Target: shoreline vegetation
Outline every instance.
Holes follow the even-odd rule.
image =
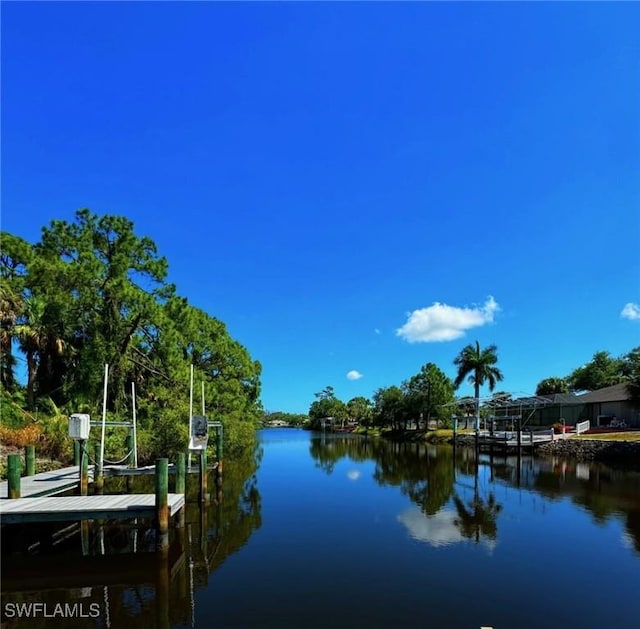
[[[224,322],[190,303],[168,279],[169,263],[150,238],[136,233],[133,222],[123,216],[94,214],[88,209],[77,210],[72,221],[54,220],[42,229],[40,241],[32,243],[7,232],[0,232],[2,248],[0,259],[0,444],[22,450],[27,445],[35,446],[37,456],[68,464],[73,460],[72,440],[68,436],[68,417],[74,413],[86,413],[94,420],[105,415],[108,422],[130,421],[136,412],[137,458],[142,465],[186,451],[189,442],[190,380],[196,384],[196,408],[224,425],[224,451],[231,457],[253,450],[261,415],[261,363],[228,331]],[[104,436],[105,460],[119,461],[128,451],[126,430],[109,425]],[[19,381],[21,360],[26,368],[26,383]],[[108,365],[108,386],[103,390],[104,365]],[[90,451],[99,435],[92,429]]]
[[[535,452],[539,456],[559,456],[577,459],[640,464],[640,430],[632,431],[577,435],[540,445]],[[381,438],[406,443],[428,443],[433,445],[454,444],[453,430],[449,429],[398,431],[374,428],[357,427],[351,434],[369,438]],[[6,478],[6,461],[9,454],[24,454],[24,448],[2,444],[0,448],[0,478]],[[37,457],[36,462],[36,473],[62,468],[69,463],[46,457]],[[462,429],[457,432],[457,444],[463,447],[472,447],[475,439],[474,431]],[[290,428],[303,429],[299,425],[280,425],[278,426],[266,426],[266,428]],[[333,434],[345,434],[340,431]]]
[[[640,463],[640,430],[629,430],[631,431],[575,435],[538,446],[535,453],[539,456],[563,456],[580,460],[594,460]],[[396,441],[413,443],[418,442],[426,442],[432,444],[454,444],[454,434],[452,429],[442,429],[414,431],[381,431],[377,428],[371,429],[355,429],[355,434],[372,437],[382,437]],[[474,431],[470,429],[458,430],[456,443],[464,447],[473,447],[475,438]]]
[[[496,345],[481,346],[476,340],[451,358],[458,375],[451,379],[442,368],[430,361],[401,383],[377,389],[370,399],[361,395],[343,402],[331,385],[315,393],[307,414],[265,411],[261,399],[261,365],[238,340],[233,339],[223,321],[191,304],[168,279],[169,264],[150,238],[136,234],[133,222],[123,216],[97,215],[83,208],[75,213],[74,221],[54,220],[42,229],[40,241],[32,243],[8,232],[1,232],[0,281],[0,444],[20,450],[33,444],[43,467],[48,460],[69,464],[73,460],[72,443],[68,436],[69,415],[82,412],[115,423],[136,417],[137,460],[144,464],[185,451],[189,440],[188,419],[192,412],[190,379],[202,388],[195,405],[224,425],[224,452],[231,457],[255,448],[257,429],[262,425],[293,425],[324,429],[328,421],[336,429],[401,441],[451,442],[454,416],[465,422],[465,429],[491,417],[499,407],[505,413],[519,401],[506,391],[493,391],[502,378]],[[605,352],[596,352],[592,360],[563,378],[544,378],[535,389],[538,397],[624,385],[631,408],[640,408],[640,346],[616,358]],[[125,431],[111,425],[104,434],[105,460],[120,461],[130,450]],[[558,408],[558,416],[538,418],[545,426],[549,420],[572,424],[584,417],[567,418]],[[463,381],[473,385],[473,397],[455,395]],[[24,360],[27,383],[18,382],[19,360]],[[102,374],[108,364],[109,384],[104,391]],[[583,445],[570,447],[581,453],[594,450]],[[492,396],[479,397],[486,386]],[[93,433],[89,449],[97,442]],[[593,440],[607,442],[601,434]],[[0,449],[0,474],[4,456]]]

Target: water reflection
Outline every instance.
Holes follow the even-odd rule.
[[[568,626],[566,592],[548,584],[549,579],[587,591],[617,579],[616,592],[625,602],[630,627],[639,610],[632,596],[640,553],[640,472],[565,460],[483,454],[477,459],[474,450],[421,444],[396,444],[349,435],[313,435],[300,431],[279,431],[265,445],[264,463],[259,452],[242,460],[227,461],[221,488],[210,479],[211,503],[200,507],[196,476],[188,478],[184,526],[173,529],[167,556],[155,553],[155,534],[144,522],[113,525],[108,521],[56,532],[46,526],[3,534],[3,602],[76,603],[99,606],[98,618],[54,619],[60,627],[182,627],[203,626],[282,627],[424,626],[425,608],[432,626]],[[595,616],[603,627],[610,607],[608,600],[598,607],[576,605],[570,610],[579,626],[589,626]],[[5,612],[2,627],[50,627],[52,618],[8,619]],[[462,591],[467,596],[466,579],[482,592],[458,605]],[[308,612],[325,600],[331,603],[331,617]],[[153,478],[136,480],[135,491],[153,492]],[[407,585],[437,582],[439,587],[419,589]],[[528,569],[514,571],[514,557]],[[115,481],[110,491],[125,490]],[[546,600],[542,619],[538,602]]]
[[[49,627],[52,621],[51,613],[61,612],[55,617],[56,627],[125,627],[135,625],[147,627],[195,626],[196,592],[208,586],[210,575],[232,555],[245,545],[253,532],[261,526],[261,500],[256,478],[260,455],[259,449],[253,455],[226,463],[222,485],[218,486],[210,479],[211,498],[208,504],[200,505],[197,475],[190,475],[187,481],[187,502],[183,525],[171,529],[169,549],[164,553],[156,552],[156,532],[144,521],[117,522],[98,521],[78,523],[30,525],[3,531],[2,570],[3,627]],[[24,603],[45,603],[48,616],[18,618],[16,605]],[[136,478],[133,488],[134,493],[153,493],[153,478]],[[123,483],[117,478],[104,490],[115,494]],[[69,618],[69,608],[76,617]]]
[[[393,443],[348,435],[322,435],[311,438],[309,451],[317,466],[328,474],[332,474],[337,463],[345,457],[355,462],[371,459],[375,464],[372,477],[378,485],[397,487],[416,506],[398,515],[398,519],[407,529],[411,537],[436,547],[468,540],[492,549],[499,540],[499,521],[505,514],[505,506],[498,497],[497,488],[532,492],[552,501],[568,498],[576,505],[588,511],[596,523],[604,524],[611,516],[623,519],[626,529],[625,543],[640,553],[640,472],[629,470],[616,470],[599,463],[586,463],[552,457],[543,459],[524,456],[482,453],[478,458],[473,449],[415,443]],[[349,478],[357,478],[357,469],[348,473]]]
[[[443,509],[431,516],[425,516],[423,512],[417,507],[413,507],[408,509],[399,515],[398,519],[406,528],[412,538],[418,541],[423,542],[435,547],[444,546],[464,541],[464,538],[456,524],[456,513],[449,509]]]

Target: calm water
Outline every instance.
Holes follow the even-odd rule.
[[[481,627],[640,627],[640,472],[554,459],[537,459],[482,455],[477,463],[471,450],[389,443],[350,436],[323,436],[290,429],[274,429],[261,432],[261,447],[255,458],[226,463],[223,486],[205,509],[199,509],[195,479],[189,478],[186,527],[173,531],[168,570],[157,567],[153,532],[136,526],[90,526],[46,548],[42,529],[25,529],[22,543],[33,547],[28,556],[18,552],[14,538],[3,535],[3,627],[150,627]],[[95,613],[98,617],[72,620],[44,618],[17,621],[7,617],[7,603],[44,601],[50,614],[56,603],[82,603],[84,614]],[[151,491],[151,478],[137,484],[135,491]]]

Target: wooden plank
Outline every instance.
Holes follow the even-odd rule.
[[[107,495],[25,498],[12,500],[8,499],[0,502],[0,524],[12,524],[25,522],[62,521],[98,519],[134,518],[139,517],[144,518],[155,517],[155,496],[151,494],[128,494],[126,495]],[[170,516],[176,514],[185,504],[184,495],[178,494],[169,494],[168,499]]]
[[[32,476],[21,478],[21,496],[24,498],[50,495],[63,492],[79,484],[79,467],[76,466],[69,467],[45,472]],[[7,499],[8,495],[8,485],[7,481],[0,482],[0,499]],[[90,477],[93,475],[90,470]]]

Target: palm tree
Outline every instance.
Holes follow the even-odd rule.
[[[38,298],[33,297],[25,299],[23,315],[24,322],[14,326],[14,335],[18,340],[21,350],[25,355],[27,363],[27,403],[30,408],[34,408],[35,396],[35,385],[38,368],[41,363],[48,361],[50,356],[59,356],[63,354],[66,345],[64,341],[47,322],[45,314],[45,302]]]
[[[535,394],[539,396],[549,395],[557,393],[568,393],[568,385],[565,379],[560,377],[551,377],[543,380],[538,383]]]
[[[16,363],[16,360],[12,353],[12,346],[13,330],[21,310],[22,304],[20,297],[14,292],[4,278],[0,278],[0,381],[5,389],[9,391],[14,391],[16,384],[15,377],[13,369]]]
[[[469,382],[473,384],[476,409],[476,430],[479,430],[479,399],[480,387],[487,382],[491,392],[499,381],[504,380],[501,371],[495,365],[498,359],[496,345],[491,345],[482,350],[477,340],[475,345],[470,344],[463,348],[458,356],[454,359],[454,363],[458,368],[458,373],[454,382],[456,389],[468,377]]]

